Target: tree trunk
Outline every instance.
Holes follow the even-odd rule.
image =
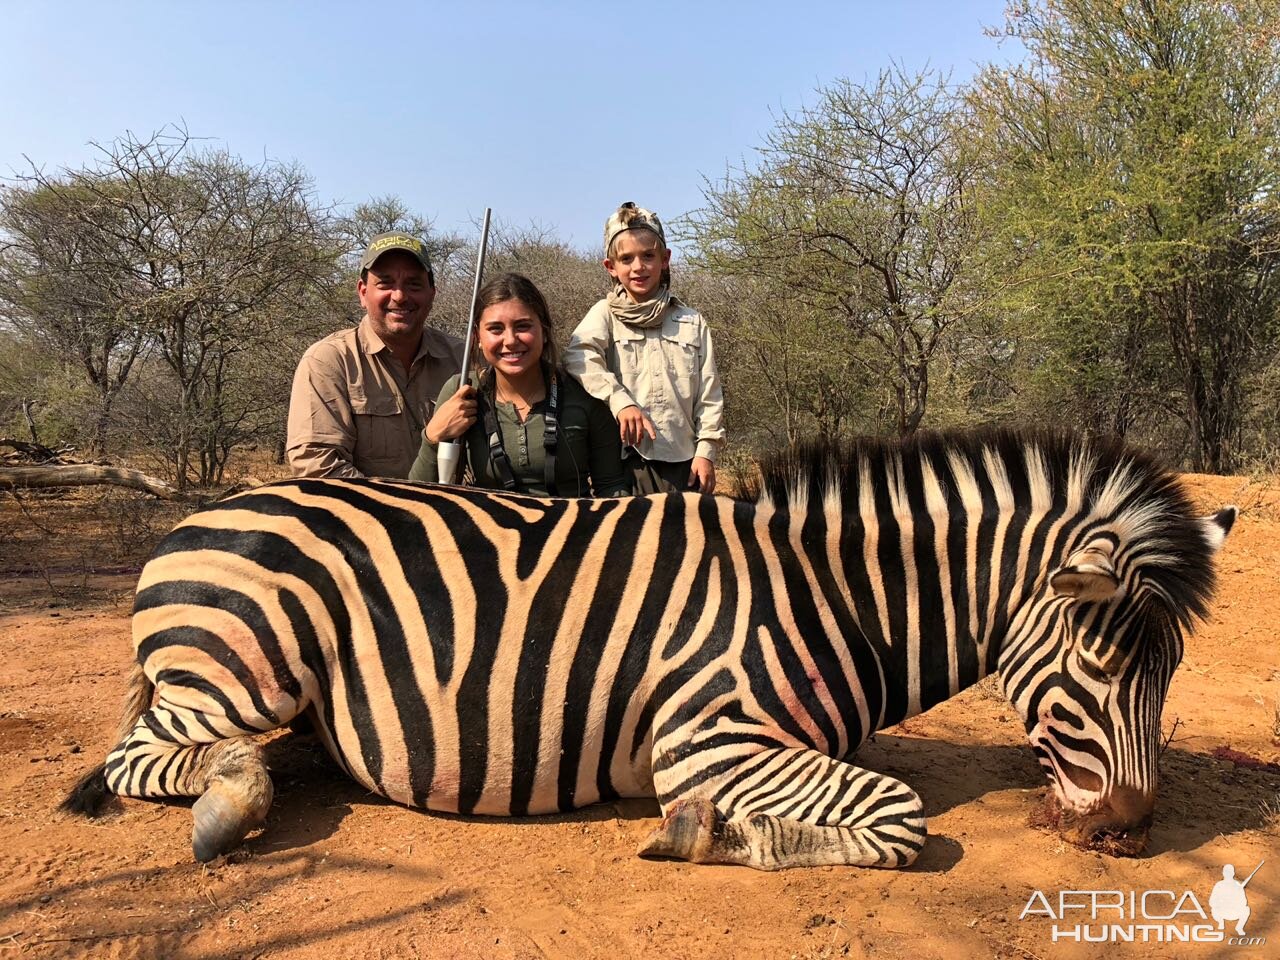
[[[192,501],[198,498],[190,494],[180,492],[165,482],[132,469],[82,464],[69,465],[0,467],[0,487],[25,487],[34,488],[107,484],[118,485],[150,493],[165,500],[182,501]]]
[[[107,436],[109,428],[114,397],[114,393],[103,394],[94,428],[93,437],[93,447],[96,457],[103,457],[107,451]]]

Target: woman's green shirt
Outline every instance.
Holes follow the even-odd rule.
[[[631,489],[621,463],[621,445],[617,424],[605,405],[589,395],[573,377],[560,374],[559,435],[555,459],[556,495],[566,497],[609,497],[630,495]],[[512,403],[493,404],[500,433],[520,492],[548,496],[545,474],[545,420],[547,401],[536,402],[522,424]],[[462,437],[476,487],[503,489],[502,481],[493,468],[489,454],[489,441],[481,418]],[[437,446],[424,440],[408,478],[413,481],[438,482]],[[460,378],[456,374],[442,387],[436,407],[456,394]],[[486,402],[493,403],[492,392],[486,393]]]

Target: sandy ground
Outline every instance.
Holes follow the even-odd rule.
[[[313,740],[289,732],[268,745],[277,798],[266,827],[234,854],[205,868],[191,859],[189,804],[125,801],[100,822],[61,818],[53,810],[74,779],[108,750],[128,665],[128,612],[140,553],[174,521],[170,509],[126,494],[83,493],[60,499],[0,497],[0,930],[0,957],[320,958],[722,958],[1015,958],[1119,956],[1210,958],[1280,956],[1280,628],[1280,485],[1275,478],[1188,477],[1188,484],[1207,510],[1232,501],[1246,508],[1220,559],[1222,588],[1210,622],[1191,642],[1166,706],[1162,790],[1150,849],[1139,859],[1115,859],[1063,844],[1054,832],[1028,825],[1046,791],[1013,711],[982,687],[880,735],[860,753],[860,762],[910,782],[924,798],[932,836],[916,866],[898,873],[830,867],[777,873],[639,860],[633,851],[657,821],[652,801],[610,803],[561,817],[505,821],[429,815],[374,798],[339,774]],[[1192,891],[1204,910],[1225,862],[1242,875],[1267,858],[1247,890],[1253,913],[1246,931],[1268,945],[1155,944],[1107,947],[1052,940],[1054,921],[1042,914],[1019,918],[1036,890],[1056,907],[1062,890]]]

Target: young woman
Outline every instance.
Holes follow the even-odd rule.
[[[435,413],[426,426],[420,451],[408,479],[438,482],[437,446],[441,441],[461,439],[474,486],[545,496],[589,497],[627,496],[632,491],[622,469],[619,431],[606,405],[588,395],[575,379],[560,373],[549,311],[540,290],[523,275],[508,273],[487,282],[479,292],[475,345],[488,368],[479,376],[479,386],[461,385],[456,374],[442,387]]]

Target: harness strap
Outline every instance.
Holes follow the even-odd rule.
[[[507,491],[518,491],[518,485],[508,456],[503,445],[501,433],[494,408],[488,401],[483,389],[478,392],[478,401],[488,442],[490,463],[494,473]]]
[[[494,406],[487,401],[486,388],[493,383],[491,372],[479,392],[478,403],[488,444],[490,461],[493,471],[506,490],[520,492],[521,488],[504,445],[501,431]],[[555,464],[559,430],[558,423],[560,388],[559,375],[553,373],[549,378],[547,405],[544,414],[544,480],[549,496],[556,496]]]
[[[558,372],[553,372],[549,379],[548,402],[544,418],[545,422],[544,433],[544,482],[549,496],[557,496],[556,473],[556,453],[558,442],[559,393],[560,381]]]

